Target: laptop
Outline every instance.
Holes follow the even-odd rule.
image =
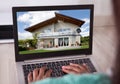
[[[16,63],[18,75],[18,80],[19,84],[27,84],[27,75],[36,68],[39,68],[43,66],[47,66],[48,69],[53,69],[53,71],[51,75],[53,77],[57,77],[65,75],[61,70],[62,65],[68,65],[69,63],[73,63],[80,64],[85,63],[88,65],[89,69],[92,73],[96,72],[94,65],[91,61],[90,56],[92,53],[93,23],[93,18],[94,6],[92,5],[62,5],[60,6],[35,6],[27,7],[29,6],[23,7],[13,7],[13,25],[14,29],[15,49],[15,53]]]

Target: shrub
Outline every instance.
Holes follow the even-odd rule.
[[[19,51],[24,51],[28,49],[25,47],[19,46]]]

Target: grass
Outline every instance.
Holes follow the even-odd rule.
[[[89,48],[89,45],[85,45],[80,47],[82,48],[80,49],[84,49]]]
[[[51,52],[51,50],[28,50],[26,51],[20,51],[19,54],[25,54],[38,53],[42,53],[47,52]]]
[[[35,53],[39,53],[52,52],[58,51],[69,50],[73,50],[84,49],[89,48],[89,45],[84,45],[79,48],[66,49],[60,50],[43,50],[45,49],[37,50],[32,50],[20,51],[19,54],[28,54]]]

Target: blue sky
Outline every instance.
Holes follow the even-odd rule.
[[[54,13],[57,12],[61,14],[69,16],[77,19],[83,20],[86,22],[84,23],[86,24],[82,25],[81,30],[82,30],[81,35],[86,36],[90,35],[88,34],[89,32],[89,26],[90,14],[90,10],[85,10],[85,9],[83,10],[64,10],[50,11],[35,12],[27,11],[29,12],[17,12],[17,25],[19,33],[18,32],[19,38],[19,39],[26,38],[30,38],[31,36],[32,35],[28,32],[24,30],[25,28],[29,27],[38,23],[46,20],[52,17],[54,17]]]
[[[90,10],[84,10],[86,9],[82,10],[67,10],[69,11],[63,10],[59,11],[61,15],[62,14],[67,15],[78,19],[89,18],[90,16]]]

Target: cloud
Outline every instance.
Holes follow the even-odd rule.
[[[22,15],[19,16],[18,19],[19,22],[29,23],[29,26],[31,26],[41,22],[49,19],[55,17],[55,12],[59,12],[57,11],[35,11],[33,12],[27,12]]]
[[[89,32],[82,32],[80,33],[83,37],[88,36],[89,36]]]
[[[89,31],[89,26],[85,26],[81,28],[81,31],[84,32]]]
[[[85,21],[85,24],[80,28],[82,32],[80,34],[84,37],[85,36],[89,36],[90,26],[89,27],[90,22],[89,18],[84,18],[81,20]]]
[[[18,32],[18,34],[19,38],[17,39],[33,39],[32,34],[28,32],[22,32],[24,33]]]
[[[28,13],[26,13],[24,14],[20,16],[19,16],[17,20],[20,22],[28,22],[31,17],[33,17]]]
[[[87,27],[82,27],[81,30],[83,32],[79,33],[84,37],[85,36],[89,36],[89,26],[85,26]]]
[[[90,23],[90,19],[89,18],[85,18],[81,20],[85,21],[85,24],[89,24]]]

